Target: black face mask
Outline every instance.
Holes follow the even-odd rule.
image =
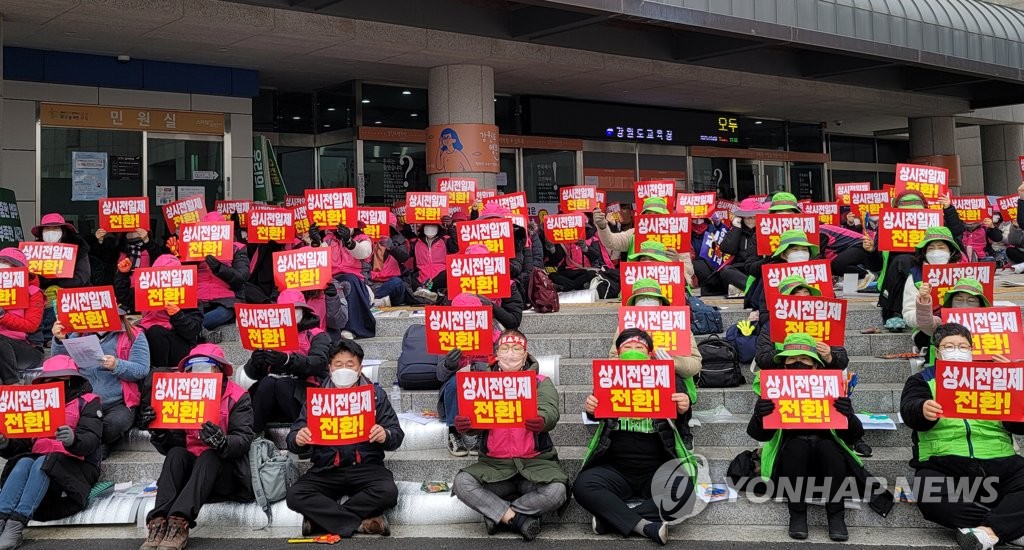
[[[141,238],[137,237],[130,237],[126,239],[127,244],[134,247],[141,246],[143,242]]]

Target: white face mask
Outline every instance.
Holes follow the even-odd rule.
[[[3,269],[13,267],[13,266],[7,264],[2,262],[0,262],[0,269]]]
[[[335,387],[340,388],[348,388],[353,386],[358,379],[359,373],[354,370],[344,368],[331,371],[331,380]]]
[[[940,356],[943,360],[950,361],[968,362],[971,361],[973,356],[970,350],[953,349],[955,350],[945,351],[940,350]]]
[[[648,297],[644,297],[636,300],[634,303],[635,306],[657,306],[661,305],[661,301],[657,299]]]
[[[950,259],[950,252],[943,250],[933,250],[927,251],[925,257],[928,264],[941,265],[948,264]]]
[[[247,230],[241,230],[240,232],[240,236],[242,240],[247,240]]]
[[[297,326],[303,319],[304,314],[304,310],[301,308],[295,308],[295,321]]]
[[[42,237],[44,242],[51,243],[55,243],[60,242],[63,235],[62,229],[44,229],[42,232]]]
[[[786,259],[787,262],[792,263],[806,262],[810,259],[810,255],[809,251],[803,250],[795,250],[788,253]]]
[[[424,235],[428,238],[432,238],[436,236],[438,232],[438,227],[434,225],[428,225],[423,228]]]

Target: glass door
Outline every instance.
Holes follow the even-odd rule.
[[[785,162],[774,162],[744,159],[735,159],[735,165],[737,201],[753,195],[771,195],[777,192],[789,190],[788,173]]]
[[[150,199],[151,216],[155,219],[151,227],[158,236],[168,231],[162,213],[162,205],[196,195],[204,195],[208,212],[214,210],[216,201],[224,198],[223,162],[224,158],[223,141],[217,137],[213,139],[196,136],[169,136],[165,134],[155,139],[151,133],[147,140],[148,195]]]
[[[764,175],[764,183],[765,185],[761,194],[771,195],[777,192],[784,191],[789,191],[788,174],[785,162],[773,162],[761,161],[762,172]]]
[[[499,194],[504,194],[520,191],[519,181],[518,164],[518,151],[515,149],[500,149],[500,170],[497,176],[497,190]]]

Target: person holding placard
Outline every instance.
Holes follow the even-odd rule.
[[[30,520],[49,521],[65,518],[86,509],[89,499],[89,493],[100,476],[101,454],[100,449],[102,425],[99,400],[71,357],[60,356],[48,359],[43,365],[43,372],[33,380],[33,385],[57,382],[63,382],[65,424],[57,427],[54,437],[11,439],[0,435],[0,455],[7,460],[0,481],[0,549],[15,549],[21,545],[24,528]]]
[[[746,291],[749,280],[749,276],[758,274],[749,273],[746,269],[746,264],[750,261],[757,258],[756,215],[768,213],[768,208],[755,198],[745,198],[740,204],[737,210],[733,212],[732,227],[723,240],[720,247],[722,252],[732,256],[731,262],[721,269],[722,277],[727,286],[727,297],[743,297]]]
[[[95,273],[90,283],[94,286],[112,284],[116,268],[123,260],[128,260],[133,268],[150,267],[155,259],[162,254],[169,253],[168,249],[151,239],[148,231],[140,228],[126,233],[110,233],[100,227],[93,235],[84,236],[90,246],[91,262],[98,261],[103,264],[103,272],[98,278]]]
[[[411,257],[410,244],[398,229],[397,217],[390,211],[387,215],[389,235],[381,238],[373,245],[373,253],[369,260],[371,265],[370,274],[370,279],[375,298],[373,303],[374,307],[388,307],[404,305],[410,292],[404,278],[407,274],[406,264]]]
[[[762,370],[780,368],[779,362],[774,361],[781,346],[772,339],[769,323],[765,323],[761,328],[757,338],[757,349],[755,358],[756,366]],[[849,364],[849,356],[844,346],[830,346],[822,342],[816,342],[815,348],[826,369],[845,370]],[[779,283],[778,289],[780,294],[786,296],[821,296],[820,290],[808,284],[805,278],[798,274],[793,274],[782,279]]]
[[[494,320],[500,325],[499,330],[506,329],[518,329],[521,323],[525,300],[519,287],[514,280],[511,286],[511,295],[507,298],[498,298],[490,299],[480,296],[476,296],[481,300],[482,305],[491,306]],[[490,253],[486,246],[481,244],[475,244],[468,247],[465,252],[468,255],[486,255]]]
[[[620,257],[634,254],[634,232],[632,228],[616,233],[611,232],[605,213],[599,209],[595,209],[592,214],[593,224],[597,230],[597,235],[602,245],[609,255]],[[646,198],[643,202],[640,214],[670,214],[666,199],[662,197],[652,196]],[[690,253],[679,254],[679,260],[685,264],[684,274],[687,282],[693,281],[694,269]],[[671,255],[675,256],[674,250]]]
[[[744,308],[755,309],[759,312],[759,326],[763,329],[764,325],[768,324],[771,317],[767,304],[764,286],[765,282],[762,275],[762,266],[769,264],[786,264],[801,263],[818,258],[820,248],[818,244],[810,243],[806,233],[799,229],[790,229],[781,234],[778,246],[770,258],[755,257],[746,264],[745,270],[753,278],[753,282],[749,285],[744,301]]]
[[[223,350],[215,344],[199,344],[177,366],[177,371],[188,373],[221,373],[220,412],[215,422],[207,420],[200,429],[177,430],[171,429],[150,429],[150,440],[158,452],[165,456],[158,480],[155,506],[146,517],[148,536],[140,549],[157,548],[163,550],[183,550],[188,543],[190,529],[195,527],[197,518],[204,504],[218,501],[250,502],[254,500],[248,452],[254,438],[252,404],[248,392],[232,381],[233,367],[225,358]]]
[[[774,483],[776,487],[785,488],[790,516],[788,533],[791,538],[800,540],[808,538],[807,505],[812,486],[828,486],[828,500],[825,506],[828,524],[829,538],[834,541],[848,540],[843,494],[838,493],[846,478],[865,478],[860,460],[850,448],[865,434],[849,396],[835,399],[833,406],[836,413],[846,417],[848,427],[842,430],[770,429],[764,427],[764,421],[776,408],[775,402],[764,397],[759,373],[754,382],[754,390],[759,396],[747,428],[750,437],[765,444],[761,450],[761,477]],[[774,361],[780,367],[786,369],[823,369],[827,366],[817,349],[818,342],[808,334],[795,333],[787,336]]]
[[[959,263],[962,259],[961,249],[948,228],[944,227],[934,227],[927,230],[921,242],[917,244],[916,249],[912,256],[912,262],[910,270],[903,287],[902,310],[902,317],[906,325],[914,330],[914,345],[919,349],[926,349],[930,344],[930,339],[927,334],[919,330],[919,322],[917,316],[917,303],[919,298],[923,275],[922,266],[926,264],[935,265],[943,265]]]
[[[965,550],[990,550],[1001,541],[1024,547],[1024,460],[1014,449],[1014,435],[1024,435],[1024,422],[955,419],[943,417],[943,408],[936,400],[936,368],[933,364],[908,379],[901,395],[900,412],[904,423],[913,430],[913,455],[911,466],[915,468],[915,490],[919,508],[925,519],[956,530],[957,543]],[[932,339],[940,359],[947,361],[970,361],[972,357],[972,335],[964,325],[949,323],[936,326]],[[984,478],[985,486],[972,499],[959,492],[953,493],[952,486],[974,482],[978,487]]]
[[[38,347],[49,346],[52,326],[56,319],[54,307],[57,289],[62,288],[77,288],[89,286],[92,273],[89,257],[90,248],[86,242],[78,233],[74,225],[67,223],[61,214],[51,213],[43,216],[39,224],[31,229],[31,233],[40,241],[48,243],[57,243],[77,245],[77,252],[75,258],[74,275],[70,278],[50,278],[39,276],[39,287],[44,291],[46,298],[46,306],[43,312],[42,322],[37,331],[29,336],[29,341]]]
[[[479,462],[461,470],[454,479],[452,493],[468,506],[483,515],[488,534],[493,535],[500,529],[510,529],[529,541],[535,539],[541,531],[541,514],[559,509],[566,503],[569,480],[559,464],[557,451],[550,436],[560,417],[560,397],[552,381],[538,372],[540,366],[528,352],[526,336],[516,330],[506,330],[499,336],[495,361],[486,367],[489,372],[532,372],[536,377],[537,416],[527,419],[522,428],[498,428],[487,430],[472,430],[469,416],[460,415],[455,418],[456,430],[480,437]]]
[[[38,330],[44,316],[45,298],[39,286],[39,278],[30,272],[26,284],[28,289],[29,303],[27,308],[0,308],[0,381],[4,384],[16,384],[20,382],[22,372],[41,367],[43,354],[41,350],[29,342],[29,336]],[[29,262],[19,248],[12,247],[0,250],[0,268],[26,268]]]
[[[256,381],[249,389],[254,413],[253,429],[256,434],[264,433],[268,422],[275,421],[294,423],[299,416],[306,401],[306,388],[319,386],[328,375],[328,356],[331,346],[331,337],[319,327],[321,321],[298,290],[286,290],[278,295],[277,304],[294,305],[299,334],[299,349],[289,354],[274,350],[254,350],[243,368],[246,375]]]
[[[592,528],[596,535],[617,533],[623,536],[637,534],[664,545],[668,540],[668,522],[674,518],[664,516],[658,504],[648,496],[656,471],[667,462],[677,460],[687,464],[689,477],[686,488],[673,489],[673,495],[688,494],[694,490],[696,463],[683,440],[683,434],[689,432],[688,420],[692,402],[689,391],[675,391],[671,396],[677,416],[670,420],[647,418],[607,418],[599,421],[597,429],[590,442],[579,474],[573,484],[573,496],[588,511],[593,514]],[[615,339],[616,348],[614,357],[625,360],[648,360],[655,346],[649,333],[636,328],[623,330]],[[593,395],[589,395],[584,405],[589,419],[593,420],[600,401]],[[689,388],[677,371],[674,382],[676,388]],[[641,505],[630,508],[624,501],[636,498],[642,499]]]
[[[347,539],[358,533],[388,536],[391,530],[383,513],[397,504],[398,492],[393,473],[384,466],[385,451],[396,451],[405,437],[398,418],[385,391],[362,374],[363,349],[355,342],[343,339],[331,348],[329,363],[330,374],[320,386],[326,388],[349,388],[367,386],[373,389],[375,422],[369,429],[367,441],[345,445],[313,444],[313,434],[307,422],[307,407],[302,409],[287,438],[288,450],[298,454],[311,452],[311,468],[287,492],[287,506],[303,516],[302,536],[313,536],[325,533],[335,534]],[[338,504],[338,498],[349,497],[344,504]]]
[[[204,261],[198,263],[198,290],[199,308],[203,316],[203,328],[208,332],[233,322],[234,318],[234,304],[239,301],[245,282],[249,279],[250,269],[250,261],[244,244],[236,241],[232,243],[232,252],[230,262],[220,260],[211,255],[207,255]],[[203,217],[203,222],[224,222],[223,215],[217,212],[210,212]],[[204,333],[204,340],[214,343],[220,343],[220,333]]]
[[[1004,236],[1003,241],[1006,245],[1004,253],[1014,272],[1019,274],[1024,272],[1024,231],[1021,230],[1024,228],[1024,182],[1017,189],[1018,197],[1016,204],[1016,219],[1009,219],[1003,220],[999,226]]]
[[[424,224],[415,232],[415,238],[410,240],[415,277],[413,278],[414,286],[419,286],[412,294],[425,302],[431,304],[439,303],[439,296],[444,293],[447,287],[446,256],[458,253],[458,241],[445,234],[440,234],[440,226],[433,224]],[[481,214],[488,212],[488,208],[501,208],[495,203],[490,203]]]

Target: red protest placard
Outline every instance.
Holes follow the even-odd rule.
[[[247,304],[235,303],[236,324],[239,330],[241,343],[244,349],[251,350],[273,350],[285,352],[299,349],[299,340],[294,307],[289,304]]]
[[[690,216],[686,214],[676,214],[654,215],[641,214],[635,217],[633,248],[633,252],[638,252],[645,241],[652,240],[660,242],[668,249],[678,253],[690,252],[692,248],[690,234]]]
[[[220,212],[226,221],[230,221],[232,214],[238,214],[239,222],[241,228],[248,228],[247,222],[248,214],[253,202],[249,200],[217,200],[214,207],[219,214]]]
[[[1017,219],[1019,194],[1013,194],[997,198],[996,206],[1001,213],[1003,221],[1012,221]]]
[[[507,298],[511,296],[511,284],[509,260],[503,256],[497,255],[469,255],[460,254],[447,256],[447,285],[449,296],[453,298],[464,292],[476,294],[490,298]]]
[[[0,308],[7,310],[24,309],[29,307],[29,272],[27,267],[0,268]]]
[[[820,290],[823,297],[835,297],[831,271],[831,262],[827,260],[813,260],[808,262],[794,263],[774,263],[762,265],[762,275],[766,300],[780,295],[778,288],[783,279],[793,274],[802,275],[809,285]]]
[[[663,349],[673,356],[689,356],[692,351],[691,347],[690,309],[686,306],[667,306],[655,307],[633,306],[621,306],[619,310],[619,321],[618,326],[619,332],[629,328],[637,328],[645,331],[652,336],[655,349]]]
[[[957,196],[951,197],[951,203],[956,209],[961,219],[965,223],[979,223],[990,216],[988,212],[989,208],[989,202],[986,196]]]
[[[595,418],[653,418],[668,419],[677,417],[677,407],[670,397],[675,391],[674,363],[668,360],[629,361],[605,359],[595,359],[592,364],[593,372],[593,395],[598,399],[598,405],[594,413]]]
[[[878,248],[883,251],[898,252],[913,252],[917,244],[923,240],[926,230],[930,227],[935,227],[943,225],[943,213],[937,210],[925,209],[897,209],[884,207],[880,210],[877,237],[878,236]]]
[[[733,214],[739,207],[739,203],[722,199],[719,199],[716,203],[715,211],[712,216],[712,219],[729,223],[731,217],[735,214]]]
[[[307,414],[307,424],[312,436],[312,445],[349,445],[368,441],[371,428],[376,424],[375,389],[373,385],[363,385],[350,388],[307,388],[306,410]]]
[[[367,235],[374,243],[384,237],[390,237],[388,221],[388,209],[384,207],[359,207],[357,211],[357,221],[363,225],[363,234]]]
[[[851,194],[855,191],[871,191],[871,182],[849,182],[847,183],[838,183],[834,184],[834,195],[837,202],[847,206],[851,205]]]
[[[163,206],[163,211],[166,223],[170,231],[177,232],[179,226],[188,223],[199,223],[207,213],[205,198],[201,195],[195,195]]]
[[[233,241],[233,224],[229,222],[201,222],[197,223],[183,224],[180,229],[180,239],[179,254],[182,262],[195,262],[204,261],[208,255],[225,262],[231,262],[234,252]]]
[[[928,200],[936,200],[948,193],[948,169],[931,166],[899,163],[896,168],[896,196],[906,191],[916,191],[920,193]]]
[[[492,218],[489,219],[456,223],[459,251],[464,254],[469,246],[475,244],[485,245],[492,254],[498,254],[510,259],[516,256],[513,232],[513,223],[511,219],[504,219]]]
[[[138,268],[133,275],[133,281],[135,300],[135,310],[142,311],[164,310],[169,304],[185,309],[194,309],[198,307],[197,266],[193,265],[183,266]]]
[[[817,215],[819,224],[839,226],[839,204],[832,202],[808,202],[803,204],[803,214]]]
[[[650,180],[634,182],[634,209],[638,212],[642,211],[644,202],[647,198],[654,197],[660,197],[665,199],[668,211],[670,212],[674,211],[674,203],[676,192],[674,180]]]
[[[484,209],[488,204],[495,203],[510,210],[512,214],[524,215],[528,215],[529,211],[527,206],[526,193],[522,192],[493,196],[487,197],[483,196],[483,190],[478,191],[478,198],[481,198],[481,204]]]
[[[321,247],[317,248],[304,247],[299,249],[274,252],[272,256],[275,284],[280,291],[291,290],[323,290],[331,280],[331,266],[330,249]]]
[[[449,207],[462,206],[467,208],[475,202],[476,198],[477,179],[464,177],[438,178],[438,192],[445,193],[448,195],[448,203]]]
[[[249,214],[249,227],[247,239],[250,244],[264,244],[272,241],[282,244],[291,244],[295,237],[295,225],[294,214],[292,210],[283,208],[252,209]]]
[[[511,214],[507,217],[514,225],[523,228],[527,228],[528,226],[527,216],[523,215]]]
[[[562,213],[587,212],[593,211],[597,206],[596,186],[568,186],[559,189],[560,201],[559,208]]]
[[[308,235],[311,225],[310,221],[307,215],[307,207],[303,204],[302,204],[289,207],[292,212],[292,217],[294,221],[294,227],[295,235],[300,238],[303,235]]]
[[[1012,363],[951,362],[940,359],[936,361],[935,374],[935,399],[942,408],[942,418],[949,419],[984,420],[1010,422],[1024,421],[1024,398],[1021,394],[1024,389],[1024,363],[1017,362]]]
[[[404,223],[405,216],[406,212],[406,201],[395,202],[391,209],[391,211],[398,219]]]
[[[443,355],[458,347],[466,356],[478,355],[487,356],[493,355],[493,329],[492,308],[488,306],[472,307],[438,306],[425,306],[427,345],[428,353]]]
[[[497,189],[478,189],[476,192],[476,199],[481,201],[486,198],[490,198],[498,196]]]
[[[851,193],[851,210],[855,216],[862,220],[866,214],[874,217],[879,215],[881,208],[889,206],[892,199],[888,191],[882,190],[874,190],[870,191],[855,191]]]
[[[771,340],[781,344],[790,333],[805,333],[830,346],[844,346],[847,301],[841,299],[803,296],[777,296],[767,302],[768,310],[771,315],[770,324]]]
[[[693,218],[710,218],[716,209],[717,201],[717,192],[706,192],[704,193],[680,193],[676,194],[675,203],[675,212],[688,215]]]
[[[523,428],[526,420],[537,417],[537,383],[536,374],[532,372],[469,372],[459,371],[456,375],[458,398],[458,408],[461,415],[469,416],[472,428],[477,429],[512,428]]]
[[[305,205],[307,201],[304,195],[300,196],[292,195],[285,195],[283,206],[286,208],[289,208],[300,205]]]
[[[946,293],[962,278],[972,278],[981,283],[985,296],[991,304],[994,298],[994,279],[997,269],[995,264],[991,262],[980,262],[939,265],[927,264],[922,265],[922,281],[931,284],[931,294],[934,307],[940,307],[944,301]]]
[[[798,214],[756,214],[756,221],[757,253],[761,255],[772,255],[778,247],[783,232],[792,229],[799,229],[805,232],[810,243],[819,244],[818,227],[818,219],[816,215]]]
[[[610,204],[607,206],[606,215],[607,220],[614,223],[617,223],[621,221],[621,203],[616,202]]]
[[[1023,182],[1024,180],[1024,156],[1019,156],[1018,158],[1019,166],[1021,172],[1021,176]]]
[[[577,241],[586,239],[586,218],[584,214],[580,213],[574,213],[570,214],[550,214],[545,217],[544,222],[545,239],[549,242],[557,244],[575,244]]]
[[[61,279],[73,277],[76,263],[78,247],[74,244],[33,242],[23,242],[19,244],[19,248],[28,260],[28,268],[31,273],[48,278]]]
[[[604,210],[606,206],[606,192],[602,190],[598,189],[596,192],[597,208],[601,210]]]
[[[625,304],[632,294],[632,288],[637,279],[650,278],[658,282],[661,287],[662,294],[666,297],[672,306],[686,306],[686,284],[683,262],[621,262],[620,267],[620,275],[622,303]]]
[[[973,357],[977,360],[990,360],[995,355],[1001,355],[1012,360],[1024,360],[1024,334],[1021,309],[1015,306],[975,308],[941,308],[941,323],[959,323],[971,332],[973,343]]]
[[[406,222],[412,224],[440,224],[442,217],[448,215],[448,195],[444,193],[418,192],[410,192],[406,194]]]
[[[0,415],[0,434],[9,439],[40,438],[49,438],[54,436],[57,428],[66,424],[65,415],[64,382],[52,382],[51,383],[28,385],[0,385],[0,401],[3,405]]]
[[[122,325],[117,309],[117,304],[113,287],[108,286],[58,289],[56,300],[57,318],[64,327],[66,333],[104,332],[117,331],[121,330]]]
[[[197,430],[207,421],[217,424],[219,420],[222,383],[223,373],[154,372],[152,376],[152,391],[151,396],[152,406],[157,416],[148,427],[152,429],[172,429]]]
[[[335,188],[333,189],[308,189],[304,191],[306,202],[306,210],[309,220],[321,229],[335,229],[340,226],[355,227],[356,211],[356,190],[351,188]]]
[[[149,208],[148,198],[143,197],[136,198],[113,198],[99,199],[99,227],[109,233],[134,231],[140,228],[149,231],[150,227]]]
[[[780,370],[761,370],[760,381],[763,398],[772,400],[776,406],[774,411],[763,419],[763,428],[768,429],[847,429],[849,419],[834,409],[835,399],[846,396],[846,380],[842,370]]]

